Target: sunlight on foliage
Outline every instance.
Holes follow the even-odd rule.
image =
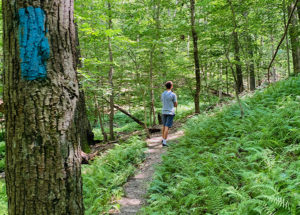
[[[128,142],[121,145],[116,145],[116,147],[103,156],[95,159],[91,165],[87,165],[82,167],[83,182],[84,194],[85,214],[102,214],[114,208],[118,210],[119,206],[116,201],[116,200],[120,199],[123,194],[123,190],[122,186],[134,172],[138,164],[140,164],[145,158],[144,151],[146,144],[137,137],[132,137]]]
[[[300,78],[292,78],[292,79],[274,84],[264,91],[258,92],[252,97],[243,101],[246,111],[244,119],[239,118],[238,109],[236,103],[211,117],[202,115],[189,121],[186,127],[186,135],[179,144],[173,146],[163,158],[163,164],[157,168],[157,172],[149,190],[149,206],[145,207],[142,214],[217,214],[221,215],[252,214],[262,214],[295,215],[300,214],[300,175],[299,171],[300,165],[300,134],[299,129],[300,101],[295,98],[300,92]]]
[[[4,180],[0,180],[0,215],[7,215],[7,199],[6,195],[5,182]]]

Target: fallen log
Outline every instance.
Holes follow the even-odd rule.
[[[211,88],[209,89],[211,93],[218,96],[219,95],[219,91]],[[228,94],[224,92],[222,92],[222,96],[227,97],[233,98],[231,97],[234,97],[230,94]]]
[[[148,127],[144,124],[146,123],[144,123],[134,116],[130,114],[130,113],[121,107],[115,104],[114,103],[114,108],[115,108],[126,115],[132,119],[137,123],[142,126],[142,127],[146,129]],[[104,100],[109,103],[109,101],[105,98],[103,97]]]
[[[119,106],[115,104],[114,103],[114,107],[118,110],[126,115],[132,119],[137,123],[143,127],[144,128],[146,127],[145,123],[144,123],[135,117],[125,110]]]

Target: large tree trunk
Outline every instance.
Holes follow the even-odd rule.
[[[293,62],[294,68],[294,72],[295,74],[299,74],[300,72],[300,49],[299,26],[299,22],[297,14],[297,10],[296,9],[292,16],[291,24],[289,34],[290,34],[292,51]],[[294,2],[289,8],[289,13],[290,15],[294,6]]]
[[[193,40],[194,56],[195,70],[196,86],[196,90],[194,94],[195,112],[197,114],[201,113],[200,112],[200,103],[199,105],[200,99],[201,80],[200,75],[200,67],[198,49],[198,36],[195,27],[195,0],[190,0],[190,4],[191,22],[191,28]]]
[[[80,90],[79,93],[79,97],[77,105],[76,114],[75,116],[76,120],[76,125],[78,126],[77,130],[78,130],[80,137],[80,141],[81,147],[85,153],[89,151],[89,145],[93,145],[94,143],[94,135],[92,131],[92,128],[88,119],[87,114],[85,99],[85,95],[83,90]]]
[[[8,200],[8,214],[11,215],[84,214],[82,191],[80,143],[80,137],[76,129],[75,116],[76,106],[79,96],[78,83],[76,75],[76,44],[73,12],[73,0],[66,1],[54,0],[43,1],[39,0],[30,0],[24,1],[19,0],[15,1],[2,1],[4,37],[3,43],[4,57],[4,98],[6,114],[6,180]]]
[[[79,97],[75,116],[76,120],[77,130],[79,131],[81,148],[84,150],[82,151],[88,152],[90,149],[89,145],[93,145],[94,143],[94,133],[93,133],[91,125],[88,119],[86,105],[85,99],[85,95],[83,90],[84,89],[79,89]],[[80,58],[81,58],[80,47],[79,39],[78,34],[78,26],[75,22],[75,32],[76,38],[75,36],[76,42],[76,68],[78,68],[82,66]],[[79,88],[80,88],[80,84],[79,83]]]

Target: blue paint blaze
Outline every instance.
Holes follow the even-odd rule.
[[[45,79],[47,76],[46,62],[49,58],[50,54],[50,49],[48,40],[45,35],[46,34],[45,21],[45,12],[40,8],[28,7],[19,9],[19,41],[20,47],[21,69],[22,79],[28,80]]]

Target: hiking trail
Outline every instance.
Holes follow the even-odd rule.
[[[116,214],[126,215],[130,215],[137,214],[138,212],[146,202],[145,196],[149,185],[152,180],[153,175],[155,171],[155,166],[161,162],[161,157],[166,151],[166,147],[162,147],[161,142],[161,136],[155,136],[147,140],[147,149],[145,153],[146,154],[146,158],[144,162],[137,170],[134,176],[130,178],[128,182],[124,186],[124,190],[125,194],[123,198],[117,202],[120,204],[120,211]],[[184,132],[180,130],[173,133],[169,134],[168,139],[169,144],[173,144],[175,140],[183,136]]]

